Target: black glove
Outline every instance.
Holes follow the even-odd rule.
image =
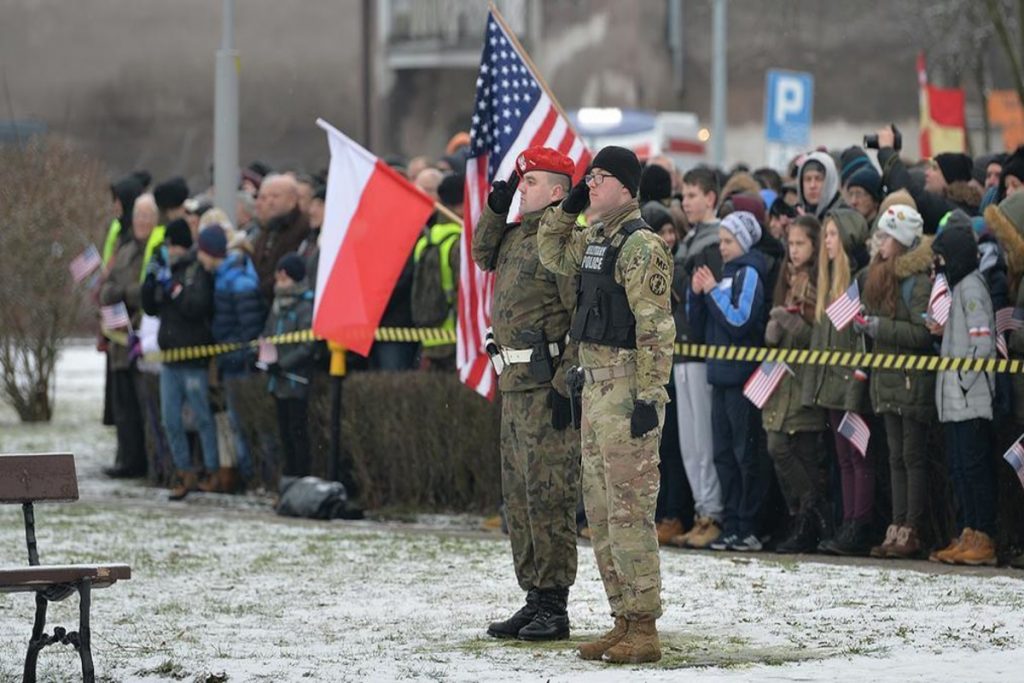
[[[633,438],[638,438],[642,437],[658,426],[658,418],[656,408],[654,403],[645,401],[635,401],[630,423],[630,433]]]
[[[570,399],[561,395],[557,390],[551,388],[547,401],[547,405],[551,410],[551,426],[557,431],[564,431],[573,421],[572,408]]]
[[[282,375],[283,371],[279,363],[275,362],[268,365],[267,370],[268,373],[274,376]]]
[[[488,206],[495,214],[502,215],[508,212],[514,197],[519,181],[519,175],[514,172],[508,181],[498,181],[493,184],[487,200]]]
[[[579,183],[572,188],[567,196],[563,201],[561,206],[564,212],[568,214],[578,214],[587,208],[589,201],[589,190],[587,186],[586,181],[581,179]]]

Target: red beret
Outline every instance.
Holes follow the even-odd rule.
[[[573,177],[575,169],[575,164],[569,157],[554,149],[543,147],[533,147],[520,154],[516,162],[516,169],[520,176],[532,171],[544,171]]]

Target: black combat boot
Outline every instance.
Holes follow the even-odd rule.
[[[570,630],[567,609],[568,587],[557,589],[543,589],[539,591],[540,595],[537,612],[533,619],[518,632],[518,639],[532,641],[543,641],[568,639]]]
[[[539,602],[541,590],[534,588],[527,592],[525,605],[507,620],[494,622],[489,625],[487,632],[489,636],[497,638],[517,638],[521,629],[532,621],[538,613]]]
[[[800,553],[811,553],[815,551],[820,540],[817,521],[810,510],[804,509],[794,521],[793,528],[789,536],[776,547],[776,552],[785,554]]]

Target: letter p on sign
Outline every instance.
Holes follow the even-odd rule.
[[[766,142],[788,145],[805,146],[809,144],[813,103],[813,76],[808,73],[778,70],[769,70],[766,74],[765,103],[765,124]]]

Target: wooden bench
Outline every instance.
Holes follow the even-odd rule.
[[[36,601],[35,619],[24,667],[23,683],[35,683],[38,654],[47,645],[59,643],[71,645],[80,653],[84,682],[93,683],[95,678],[91,649],[90,610],[92,589],[108,587],[117,581],[131,579],[130,567],[123,564],[95,565],[40,565],[35,534],[34,501],[74,501],[78,499],[77,479],[73,454],[68,453],[0,456],[0,503],[22,505],[24,517],[29,566],[0,568],[0,592],[34,592]],[[76,592],[80,595],[80,622],[77,633],[55,626],[53,636],[44,632],[48,603],[63,600]]]

